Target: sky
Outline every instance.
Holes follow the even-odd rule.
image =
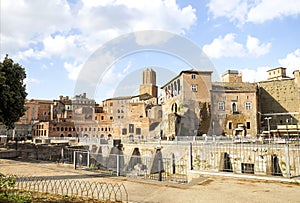
[[[146,68],[151,67],[157,72],[157,85],[161,86],[185,69],[197,68],[179,55],[185,54],[186,46],[193,44],[202,51],[213,65],[214,73],[219,76],[229,69],[239,70],[242,74],[244,82],[255,82],[267,79],[266,70],[278,67],[287,67],[287,74],[291,77],[294,70],[300,70],[300,0],[155,0],[56,0],[1,0],[1,42],[0,53],[2,62],[6,54],[25,68],[27,76],[26,85],[29,99],[57,99],[59,95],[72,96],[80,92],[76,91],[80,78],[84,78],[90,82],[92,92],[81,87],[80,91],[88,92],[88,97],[94,99],[98,102],[115,96],[134,95],[138,94],[138,86],[141,82],[141,71]],[[170,40],[164,32],[170,33],[189,42],[180,45],[174,53],[166,51],[171,47]],[[99,56],[97,65],[93,68],[88,67],[95,56]],[[132,52],[132,45],[143,43],[144,47]],[[148,45],[159,45],[163,45],[154,50],[146,49]],[[115,49],[124,54],[119,56],[111,54]],[[135,42],[127,37],[135,33]],[[162,32],[147,32],[141,35],[139,32],[153,30]],[[188,53],[194,54],[194,49],[189,49]]]

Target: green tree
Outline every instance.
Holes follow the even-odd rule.
[[[25,69],[17,63],[16,63],[6,55],[5,59],[0,64],[0,123],[2,123],[9,129],[14,129],[14,123],[18,121],[20,117],[24,115],[25,111],[25,99],[27,95],[26,91],[26,87],[24,83],[24,80],[26,77]]]

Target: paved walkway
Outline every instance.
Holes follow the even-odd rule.
[[[79,170],[74,170],[70,165],[66,165],[49,163],[32,163],[0,159],[0,173],[21,175],[42,176],[54,176],[58,178],[64,178],[81,179],[83,178],[87,181],[116,182],[124,184],[127,190],[130,202],[153,203],[162,203],[166,202],[183,203],[192,202],[190,203],[205,202],[279,202],[300,202],[300,184],[292,183],[286,183],[275,181],[266,180],[246,179],[239,177],[232,177],[214,176],[211,174],[205,174],[187,184],[175,184],[163,182],[132,179],[121,177],[94,176],[95,174],[91,172]]]

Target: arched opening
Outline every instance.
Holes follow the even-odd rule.
[[[173,113],[177,113],[177,104],[175,103],[173,104],[172,105],[171,110]]]
[[[232,111],[233,113],[237,112],[237,106],[236,102],[232,102]]]
[[[61,133],[60,137],[64,137],[63,133],[62,135]]]
[[[68,137],[72,137],[72,135],[70,134],[68,134]]]

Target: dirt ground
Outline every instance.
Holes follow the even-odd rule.
[[[164,182],[152,181],[141,181],[134,179],[130,179],[122,177],[93,177],[83,179],[87,181],[114,182],[123,183],[128,191],[129,202],[148,203],[168,203],[172,202],[176,203],[225,202],[274,202],[300,202],[300,184],[292,183],[286,183],[270,181],[224,177],[210,176],[204,176],[188,184],[172,184]],[[79,170],[74,170],[71,166],[51,163],[33,163],[11,160],[0,159],[0,173],[7,174],[39,176],[78,176],[85,175],[90,172]]]

